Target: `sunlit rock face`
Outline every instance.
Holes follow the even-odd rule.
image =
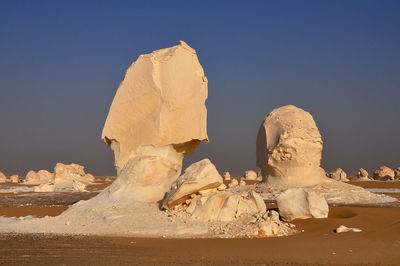
[[[119,178],[110,189],[110,191],[120,192],[129,190],[135,200],[146,202],[160,201],[181,172],[182,162],[184,155],[192,153],[201,141],[208,141],[206,124],[207,112],[205,105],[207,94],[207,79],[199,62],[195,51],[185,43],[181,41],[179,45],[169,48],[158,50],[149,54],[141,55],[129,68],[115,95],[101,136],[114,152],[115,158],[115,164]]]
[[[292,105],[288,105],[273,110],[265,119],[260,127],[257,138],[257,164],[260,168],[264,181],[273,186],[296,187],[303,187],[317,184],[326,180],[325,171],[320,167],[323,142],[320,133],[312,116],[307,112]]]

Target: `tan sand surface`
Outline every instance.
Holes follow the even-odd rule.
[[[102,237],[23,235],[0,235],[0,263],[14,264],[27,263],[51,264],[55,263],[74,264],[98,264],[102,265],[137,264],[152,265],[156,264],[167,265],[216,265],[220,264],[243,265],[282,264],[289,265],[305,264],[344,265],[354,264],[373,265],[398,265],[400,261],[400,212],[398,208],[333,207],[328,219],[314,219],[295,221],[296,225],[305,232],[293,236],[287,237],[255,239],[198,239],[194,240],[180,239],[148,239],[109,237]],[[360,233],[348,233],[336,234],[332,230],[342,224],[360,228],[364,231]]]
[[[107,237],[28,235],[0,234],[0,264],[65,264],[69,265],[84,264],[114,265],[125,264],[155,265],[207,265],[211,264],[252,265],[272,264],[289,265],[307,264],[342,265],[356,264],[371,265],[400,265],[400,207],[355,207],[341,206],[330,208],[329,219],[319,219],[297,220],[293,222],[300,231],[305,231],[293,236],[274,238],[239,239],[154,239]],[[30,215],[38,217],[57,215],[81,197],[89,198],[97,193],[54,193],[41,193],[41,198],[32,201],[33,193],[26,195],[10,195],[0,200],[0,214],[8,217]],[[371,188],[400,188],[400,182],[373,182],[351,182],[353,184]],[[363,229],[362,233],[348,233],[336,234],[333,230],[341,225]],[[276,208],[275,204],[269,204],[269,208]],[[11,202],[16,204],[6,205]]]

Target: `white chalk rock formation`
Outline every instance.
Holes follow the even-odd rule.
[[[50,171],[44,170],[40,170],[36,173],[39,175],[39,179],[41,183],[44,183],[53,182],[54,178],[54,174],[49,172]]]
[[[395,169],[395,179],[400,179],[400,167],[399,167]]]
[[[142,55],[131,65],[117,91],[109,111],[102,134],[104,140],[114,152],[116,169],[119,177],[110,189],[111,192],[126,193],[138,201],[145,202],[156,202],[162,199],[173,183],[180,175],[183,156],[192,153],[201,141],[208,141],[206,126],[207,111],[205,105],[207,94],[207,81],[195,51],[181,40],[179,45],[169,48],[158,50],[146,55]]]
[[[283,192],[276,198],[279,211],[281,217],[286,221],[291,221],[295,219],[322,218],[327,218],[328,216],[329,208],[325,198],[321,197],[315,192],[311,190],[308,191],[302,188],[293,188],[287,190]]]
[[[7,179],[6,175],[4,175],[4,173],[0,171],[0,183],[5,183]]]
[[[194,163],[187,168],[182,176],[180,176],[172,186],[170,191],[167,194],[164,200],[163,205],[164,208],[169,209],[176,205],[180,204],[186,201],[192,194],[196,194],[201,191],[210,189],[217,188],[223,183],[223,179],[209,159],[204,159],[200,161],[195,163]]]
[[[373,177],[376,180],[394,180],[395,176],[395,172],[390,168],[385,166],[381,166],[380,168],[375,171],[374,170]]]
[[[317,184],[322,182],[326,179],[324,170],[320,167],[322,148],[322,141],[321,136],[313,118],[309,113],[292,105],[288,105],[273,110],[265,119],[260,127],[257,138],[257,165],[260,167],[264,181],[271,186],[296,187],[304,187]]]
[[[362,168],[360,168],[357,173],[357,178],[360,180],[366,180],[364,181],[370,180],[368,172],[366,170]]]
[[[347,177],[347,175],[343,169],[339,168],[337,168],[337,169],[329,174],[329,177],[337,181],[347,182],[350,180]]]
[[[231,180],[231,176],[229,172],[224,172],[223,174],[223,178],[226,182],[227,181]]]
[[[25,177],[24,183],[31,184],[39,184],[40,182],[40,177],[37,172],[36,172],[32,170],[28,172]]]
[[[350,226],[350,228],[343,225],[342,225],[335,229],[335,232],[338,233],[351,232],[349,231],[356,232],[362,232],[362,230],[358,228],[351,228]]]
[[[19,175],[15,174],[13,176],[12,174],[9,178],[10,182],[13,183],[19,183],[20,180]]]
[[[248,171],[245,171],[244,175],[244,179],[247,180],[251,180],[253,181],[257,179],[257,174],[256,172],[251,170],[246,170]]]
[[[70,190],[80,192],[86,191],[86,185],[94,182],[94,177],[90,174],[86,174],[83,166],[73,163],[68,165],[61,163],[57,163],[54,169],[54,179],[52,182],[54,185],[55,191]]]

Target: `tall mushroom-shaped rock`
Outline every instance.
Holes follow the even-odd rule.
[[[118,178],[110,188],[111,194],[120,194],[129,193],[134,200],[145,202],[156,202],[162,199],[181,172],[183,156],[192,153],[201,141],[208,141],[206,125],[207,111],[205,105],[207,97],[207,79],[199,62],[195,51],[181,40],[179,45],[169,48],[158,50],[149,54],[141,55],[129,68],[115,95],[106,120],[102,134],[102,138],[111,148],[114,152]]]
[[[260,127],[257,138],[257,165],[260,167],[263,179],[269,185],[283,187],[303,187],[317,184],[322,182],[326,179],[324,170],[320,167],[322,150],[322,141],[320,133],[312,116],[307,112],[299,108],[292,105],[288,105],[273,110],[265,119]]]

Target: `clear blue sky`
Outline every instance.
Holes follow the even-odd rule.
[[[360,166],[370,170],[382,165],[400,167],[400,1],[67,1],[4,1],[0,1],[0,170],[7,174],[17,173],[23,175],[29,170],[52,169],[56,162],[75,162],[86,166],[87,170],[95,174],[113,174],[113,154],[100,138],[102,128],[114,94],[128,67],[140,54],[175,45],[182,39],[196,50],[209,81],[208,118],[208,132],[211,142],[203,145],[191,156],[184,160],[186,164],[209,156],[220,171],[228,171],[239,174],[247,169],[255,169],[255,140],[260,123],[271,110],[282,105],[292,104],[308,110],[314,117],[324,139],[323,166],[329,171],[339,166],[353,174]]]

